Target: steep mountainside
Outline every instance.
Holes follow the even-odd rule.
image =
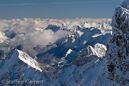
[[[27,54],[26,53],[19,50],[13,50],[11,54],[10,53],[10,58],[6,59],[0,66],[0,85],[4,86],[8,85],[7,86],[15,85],[24,86],[22,85],[27,86],[38,85],[40,84],[41,86],[43,85],[45,85],[43,86],[48,85],[48,80],[47,80],[45,71],[43,73],[39,65],[36,60],[33,59]],[[32,82],[29,81],[35,81],[35,82],[30,83]],[[36,81],[40,81],[39,84]]]
[[[122,85],[126,85],[128,86],[129,84],[129,49],[128,51],[129,45],[129,1],[127,0],[126,0],[121,4],[123,5],[119,6],[115,9],[115,13],[113,17],[112,24],[113,32],[111,33],[113,33],[109,42],[108,46],[108,50],[106,55],[107,61],[107,77],[112,80],[113,80],[115,84],[116,83]]]
[[[129,0],[124,0],[122,4],[116,7],[114,15],[112,19],[112,24],[111,23],[111,19],[66,19],[62,20],[56,19],[29,19],[25,18],[22,20],[18,19],[6,20],[0,20],[0,79],[0,86],[129,86]]]
[[[104,62],[103,57],[105,56],[106,48],[107,41],[108,41],[112,33],[110,23],[111,23],[111,19],[66,19],[62,20],[56,19],[28,19],[26,18],[22,20],[18,19],[8,20],[0,20],[1,37],[0,38],[1,43],[0,48],[0,85],[7,86],[5,85],[10,86],[10,85],[15,86],[19,85],[24,86],[63,86],[67,85],[74,86],[82,85],[83,86],[88,85],[93,86],[96,82],[95,81],[99,75],[103,66]],[[20,81],[24,81],[19,84],[18,84],[16,80]],[[29,80],[28,83],[25,83],[26,80]],[[40,83],[36,83],[35,81],[40,81]],[[91,83],[94,81],[95,83]]]

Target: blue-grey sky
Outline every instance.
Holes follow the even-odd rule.
[[[19,19],[26,18],[48,18],[57,19],[64,19],[71,18],[69,19],[78,18],[111,18],[114,12],[114,10],[116,6],[121,4],[123,0],[0,0],[0,19],[6,19],[21,18]]]

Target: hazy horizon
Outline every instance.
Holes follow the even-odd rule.
[[[114,12],[114,8],[122,2],[122,0],[78,0],[67,0],[63,1],[57,0],[52,1],[52,0],[33,0],[21,0],[23,1],[15,0],[1,0],[0,7],[1,14],[0,15],[0,19],[6,19],[8,20],[16,18],[22,19],[25,18],[33,18],[50,19],[67,19],[84,18],[111,18]]]

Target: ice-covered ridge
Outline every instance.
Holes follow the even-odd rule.
[[[106,52],[107,49],[105,45],[97,43],[94,47],[94,49],[97,53],[99,55],[97,56],[101,58],[105,56]]]
[[[38,62],[30,57],[30,56],[23,52],[19,50],[15,50],[20,54],[18,54],[18,58],[22,61],[28,65],[28,66],[40,71],[41,73],[42,71],[39,66]]]
[[[71,52],[73,51],[70,49],[69,49],[66,54],[66,58]]]
[[[98,57],[103,58],[105,56],[106,52],[107,49],[105,45],[97,43],[96,45],[95,43],[94,49],[92,46],[88,46],[87,48],[88,52],[87,55],[88,57],[92,55],[94,55]],[[84,51],[83,53],[85,53]]]
[[[87,47],[83,49],[78,53],[73,62],[74,64],[78,66],[82,66],[82,65],[86,64],[94,59],[94,62],[92,63],[96,63],[99,59],[101,59],[105,56],[106,52],[106,50],[107,50],[105,45],[97,43],[94,47],[90,46]]]
[[[12,68],[17,68],[14,70],[16,70],[20,68],[21,70],[24,69],[22,70],[27,69],[29,68],[25,65],[24,64],[26,64],[30,67],[41,72],[43,71],[41,70],[39,65],[37,61],[33,59],[27,54],[26,53],[19,50],[15,50],[11,53],[10,58],[6,59],[1,65],[0,63],[1,68],[0,69],[0,76],[5,75],[3,74],[9,71],[7,70],[10,70]],[[23,63],[23,64],[19,64],[20,61],[24,62]]]

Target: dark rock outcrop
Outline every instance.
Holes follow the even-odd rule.
[[[112,28],[113,32],[112,33],[112,37],[111,37],[109,42],[107,46],[108,46],[107,55],[106,53],[107,63],[107,77],[112,80],[116,83],[120,84],[121,85],[125,85],[129,83],[129,0],[125,0],[122,4],[122,5],[117,7],[115,10],[114,17],[113,15],[112,22]]]

